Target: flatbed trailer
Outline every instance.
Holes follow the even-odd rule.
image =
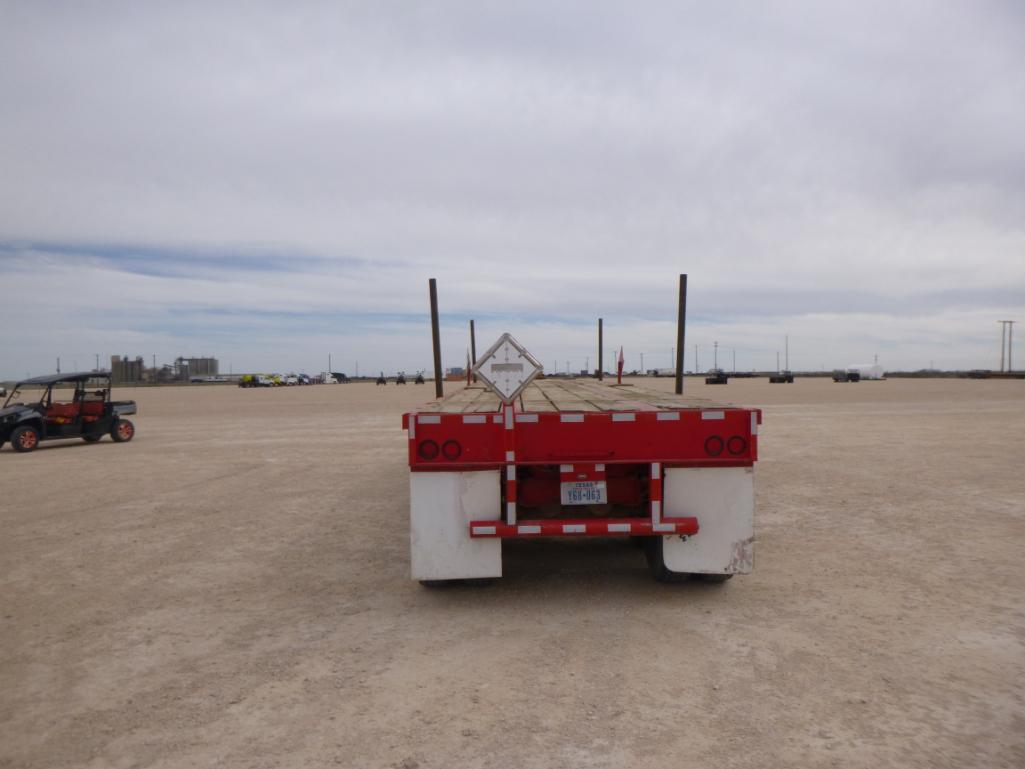
[[[753,482],[761,411],[650,390],[634,384],[614,385],[588,379],[535,379],[508,403],[485,385],[472,385],[402,416],[407,435],[410,473],[411,577],[431,586],[454,580],[488,580],[502,575],[502,539],[594,536],[644,538],[649,566],[656,579],[675,582],[697,574],[716,582],[751,571],[753,563]]]

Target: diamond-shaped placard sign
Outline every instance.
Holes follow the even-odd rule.
[[[510,334],[504,333],[493,346],[484,353],[473,368],[473,372],[485,382],[497,393],[504,403],[511,403],[536,376],[542,372],[543,368]]]

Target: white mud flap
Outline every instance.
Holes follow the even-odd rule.
[[[475,472],[410,472],[410,503],[411,577],[417,580],[435,580],[500,577],[502,573],[501,552],[501,538],[471,539],[469,532],[470,520],[498,520],[500,516],[500,471]]]
[[[727,574],[751,572],[753,567],[754,468],[675,468],[665,470],[664,507],[666,517],[693,516],[698,518],[699,533],[685,540],[678,536],[664,536],[663,557],[666,568],[675,572]]]

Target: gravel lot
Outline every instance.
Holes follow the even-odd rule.
[[[429,387],[359,385],[251,390],[215,386],[117,391],[139,402],[136,440],[127,444],[50,443],[31,455],[0,451],[0,761],[3,767],[492,767],[1025,767],[1025,449],[1025,382],[944,380],[770,385],[764,380],[736,380],[724,388],[688,382],[689,391],[765,408],[757,475],[756,572],[723,585],[662,585],[648,578],[641,552],[620,541],[506,543],[506,577],[492,588],[429,591],[408,579],[408,493],[401,411],[432,395]]]

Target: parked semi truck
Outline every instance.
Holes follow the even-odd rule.
[[[502,575],[502,540],[515,538],[634,537],[643,540],[650,572],[659,581],[676,582],[694,577],[721,582],[752,570],[754,476],[761,411],[650,390],[634,385],[609,385],[590,379],[535,379],[542,366],[507,333],[473,367],[480,382],[405,414],[402,423],[407,433],[410,480],[411,576],[430,587],[456,580],[487,582]]]

